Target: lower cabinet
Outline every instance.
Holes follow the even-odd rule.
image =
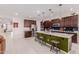
[[[27,38],[32,36],[32,31],[24,31],[24,38]]]
[[[3,36],[0,36],[0,54],[3,54],[5,51],[5,47],[6,45],[5,40]]]

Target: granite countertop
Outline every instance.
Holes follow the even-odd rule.
[[[38,32],[47,34],[52,35],[58,36],[61,37],[70,38],[74,35],[72,34],[61,33],[53,32],[41,31],[36,31]]]

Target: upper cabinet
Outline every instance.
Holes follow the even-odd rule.
[[[44,28],[50,28],[52,23],[50,22],[52,21],[44,21],[43,26],[44,24]]]
[[[34,20],[30,20],[24,19],[24,27],[31,27],[32,24],[36,25],[36,21]]]
[[[41,23],[42,27],[46,28],[55,27],[62,27],[62,28],[66,27],[70,27],[77,28],[78,26],[78,15],[76,15],[72,16],[63,17],[60,19],[53,19],[50,21],[48,20],[43,22],[43,25],[41,21]]]
[[[78,16],[76,15],[73,16],[63,17],[61,22],[61,26],[68,27],[78,27]]]
[[[60,27],[60,19],[52,19],[51,23],[52,21],[52,25],[50,26],[56,27]]]
[[[24,27],[31,27],[31,23],[30,20],[26,20],[25,18],[24,23]]]

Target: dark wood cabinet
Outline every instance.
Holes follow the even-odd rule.
[[[46,28],[50,28],[52,24],[51,21],[46,21],[44,22],[43,23],[43,27]]]
[[[27,38],[32,36],[32,31],[24,31],[24,38]]]
[[[24,27],[31,27],[31,23],[30,20],[24,20]]]
[[[62,23],[61,26],[68,27],[78,27],[78,16],[76,15],[72,16],[64,17],[61,19],[64,20],[60,23]]]
[[[5,52],[6,42],[3,36],[0,35],[0,54],[3,54]]]
[[[32,36],[32,30],[31,32],[32,27],[30,26],[35,25],[36,25],[36,21],[34,20],[30,20],[24,19],[24,27],[27,28],[31,28],[29,29],[31,30],[27,31],[28,30],[24,31],[24,37],[27,38]]]
[[[24,19],[24,27],[31,27],[32,24],[36,25],[36,21],[34,20],[30,20]]]
[[[71,31],[76,30],[77,32],[78,28],[78,15],[76,15],[72,16],[63,17],[60,19],[56,18],[58,19],[53,19],[50,21],[48,20],[43,22],[43,25],[41,21],[41,27],[45,29],[46,28],[51,28],[49,27],[54,28],[60,28],[60,32],[61,30],[64,31]],[[65,30],[65,28],[66,28],[66,29]]]
[[[58,19],[53,19],[52,21],[51,19],[52,25],[50,26],[60,27],[61,23],[59,22],[62,20]]]

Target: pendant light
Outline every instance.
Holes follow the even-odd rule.
[[[59,6],[59,18],[61,21],[61,16],[62,8],[62,4],[57,5]]]
[[[42,15],[42,22],[44,22],[45,16],[45,12],[43,10]]]
[[[53,10],[52,9],[48,9],[50,13],[49,17],[50,16],[54,15],[53,14]]]
[[[39,20],[41,20],[41,11],[39,10],[37,10],[36,13]]]
[[[38,17],[39,16],[40,16],[41,13],[38,9],[36,12]]]
[[[76,13],[74,9],[75,8],[70,8],[71,14],[72,16],[76,15]]]

